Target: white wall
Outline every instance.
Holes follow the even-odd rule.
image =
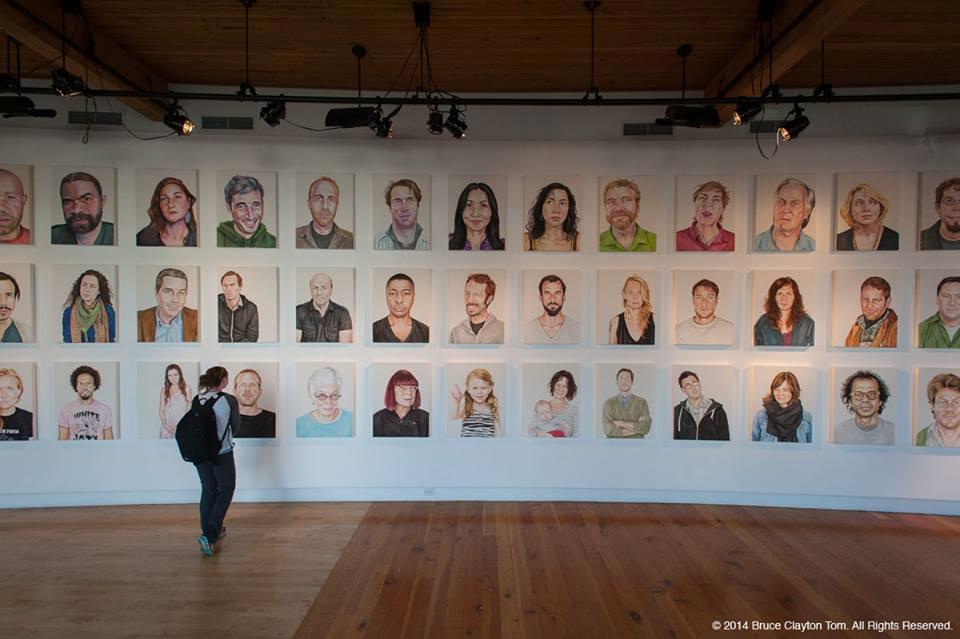
[[[56,344],[55,324],[42,306],[36,320],[37,345],[3,346],[3,360],[37,362],[39,440],[0,445],[0,506],[173,502],[195,500],[198,487],[194,468],[181,461],[172,442],[137,440],[137,363],[143,360],[200,361],[202,368],[226,360],[279,362],[280,400],[276,441],[242,441],[238,446],[238,499],[565,499],[682,501],[882,509],[960,514],[958,456],[911,448],[912,401],[896,404],[897,446],[884,450],[828,445],[829,401],[817,403],[812,446],[758,445],[749,441],[748,369],[756,365],[813,366],[818,396],[828,397],[830,366],[895,366],[901,389],[912,388],[913,367],[955,367],[953,355],[910,348],[917,317],[906,293],[896,307],[902,324],[901,347],[889,353],[843,351],[829,347],[832,269],[896,268],[900,292],[913,291],[915,269],[956,266],[956,255],[917,253],[915,224],[918,171],[960,167],[960,147],[956,138],[798,139],[769,162],[760,159],[752,139],[708,142],[519,142],[351,140],[202,136],[145,143],[117,133],[96,132],[86,146],[77,131],[3,129],[1,162],[34,165],[34,210],[39,239],[34,247],[3,247],[0,262],[35,262],[39,304],[49,298],[54,263],[118,263],[120,299],[136,300],[136,266],[177,260],[200,265],[203,307],[200,345],[136,344],[136,303],[119,308],[120,343],[90,348]],[[816,254],[772,256],[744,252],[751,233],[754,175],[761,173],[816,173],[818,213],[825,222],[832,207],[835,172],[892,171],[900,175],[901,251],[895,255],[831,255],[832,224],[818,223]],[[571,267],[582,270],[583,309],[595,308],[597,268],[656,270],[658,347],[630,350],[592,344],[562,349],[523,347],[520,340],[521,270]],[[442,425],[447,396],[433,392],[431,437],[425,441],[373,440],[369,425],[376,407],[363,399],[380,393],[371,387],[372,362],[433,361],[434,389],[446,389],[445,362],[475,360],[507,363],[505,439],[472,441],[447,438]],[[546,441],[521,436],[520,363],[581,361],[581,416],[597,414],[593,372],[597,363],[627,360],[656,366],[656,412],[650,441],[605,441],[585,422],[580,439]],[[380,196],[371,189],[373,175],[402,172],[431,175],[433,247],[445,247],[448,230],[447,175],[506,175],[507,251],[503,256],[438,251],[401,255],[369,249],[382,214]],[[749,271],[781,266],[816,270],[817,345],[802,353],[760,352],[750,345]],[[88,357],[96,361],[120,361],[122,438],[113,442],[56,442],[56,410],[50,398],[55,363]],[[118,247],[49,247],[47,228],[61,217],[50,186],[52,167],[66,165],[117,166]],[[672,270],[711,264],[736,272],[738,344],[734,349],[681,349],[668,342],[674,322]],[[202,250],[136,249],[133,237],[142,224],[135,196],[136,169],[180,167],[199,170]],[[675,175],[737,174],[736,255],[706,256],[672,253]],[[279,344],[218,345],[212,293],[217,290],[217,268],[242,261],[245,265],[279,266]],[[442,302],[448,268],[508,268],[507,345],[479,353],[442,344],[450,319]],[[216,172],[237,166],[278,172],[280,250],[216,249],[214,227],[222,199]],[[659,252],[654,255],[603,255],[596,253],[598,178],[610,174],[659,176]],[[731,413],[732,442],[675,442],[670,438],[672,365],[690,363],[735,366],[739,401]],[[356,267],[358,343],[328,348],[299,348],[294,339],[293,307],[306,298],[295,286],[297,266]],[[395,266],[433,268],[432,344],[402,349],[369,344],[367,326],[380,316],[370,306],[373,268]],[[325,359],[357,362],[357,436],[345,441],[298,440],[295,436],[297,362]],[[522,253],[523,175],[583,175],[582,211],[585,252],[575,255]],[[297,172],[356,173],[356,251],[293,251],[297,198]],[[596,318],[587,310],[580,316],[586,340],[596,334]]]

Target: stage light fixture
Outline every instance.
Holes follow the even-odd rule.
[[[443,126],[448,130],[455,139],[461,139],[465,137],[465,133],[468,128],[467,124],[463,118],[462,111],[456,105],[452,105],[446,120]]]
[[[778,130],[778,136],[781,142],[790,141],[794,139],[809,126],[810,120],[803,113],[804,110],[796,103],[793,109],[789,112],[786,119]]]
[[[58,95],[65,97],[75,97],[86,93],[88,89],[86,83],[80,78],[61,67],[54,69],[51,73],[53,87]]]
[[[176,132],[178,136],[189,136],[195,128],[195,123],[183,112],[181,108],[174,104],[163,118],[163,122],[167,127]]]
[[[443,133],[444,129],[444,120],[443,113],[436,108],[432,108],[429,113],[428,122],[428,132],[434,135],[439,135]]]
[[[267,124],[272,127],[278,126],[286,117],[286,109],[285,102],[281,101],[270,101],[260,110],[260,118]]]
[[[370,128],[373,129],[377,137],[382,138],[392,138],[394,135],[394,124],[391,117],[380,117],[372,124]]]
[[[737,102],[736,109],[733,115],[733,122],[734,126],[740,126],[746,124],[756,116],[764,108],[761,101],[744,99]]]

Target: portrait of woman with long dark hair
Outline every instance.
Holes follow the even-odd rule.
[[[499,207],[495,193],[489,185],[483,182],[471,182],[462,190],[458,199],[454,216],[454,230],[449,236],[449,250],[504,250],[504,240],[500,235],[500,226]]]
[[[540,189],[530,210],[523,239],[524,251],[579,251],[578,217],[575,197],[570,188],[560,182],[552,182]]]

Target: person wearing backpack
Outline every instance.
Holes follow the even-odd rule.
[[[201,482],[202,492],[199,507],[202,534],[197,538],[202,553],[209,556],[214,554],[217,543],[222,540],[226,532],[223,521],[233,498],[236,480],[236,471],[233,452],[233,432],[239,429],[240,421],[238,400],[232,395],[224,392],[229,380],[228,370],[220,366],[210,367],[200,376],[198,387],[199,392],[194,401],[205,407],[208,402],[213,402],[212,409],[216,419],[217,433],[220,444],[219,453],[211,460],[194,462]]]

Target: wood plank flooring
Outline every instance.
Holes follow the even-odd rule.
[[[295,637],[546,637],[797,637],[800,630],[753,630],[750,623],[820,622],[823,628],[808,630],[804,637],[878,637],[877,631],[854,630],[853,621],[883,620],[952,621],[952,632],[888,631],[887,637],[960,637],[960,522],[956,518],[857,512],[683,505],[568,503],[381,503],[373,504],[297,631]],[[748,627],[726,632],[711,629],[715,620],[747,621]],[[828,629],[827,621],[847,623],[847,629]]]
[[[196,505],[0,510],[0,637],[7,639],[35,638],[92,639],[119,637],[290,638],[367,510],[368,504],[237,503],[231,506],[226,522],[228,531],[220,554],[203,558],[195,541],[200,529]]]
[[[204,559],[197,550],[195,505],[0,510],[0,634],[2,638],[202,637],[207,638],[342,637],[544,637],[758,638],[787,637],[943,639],[960,635],[960,518],[857,512],[663,504],[419,502],[411,503],[234,504],[228,517],[229,534],[219,555]],[[712,630],[714,620],[846,622],[847,631]],[[953,631],[856,631],[854,620],[952,621]]]

